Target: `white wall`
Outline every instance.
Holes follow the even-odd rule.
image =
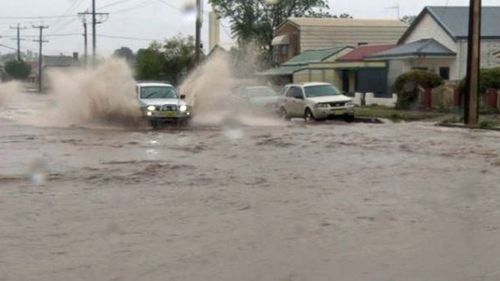
[[[500,39],[483,39],[481,42],[481,67],[486,68],[500,67],[500,60],[494,57],[493,53],[500,51]],[[464,78],[466,74],[467,64],[467,60],[468,44],[467,40],[460,40],[458,44],[461,55],[457,57],[457,80]]]
[[[373,93],[365,93],[365,105],[368,106],[373,105],[377,105],[389,107],[395,107],[397,102],[397,95],[395,94],[392,95],[392,98],[376,98]],[[353,103],[356,105],[361,106],[363,93],[355,93],[355,95],[353,99]]]
[[[458,52],[458,46],[452,37],[448,35],[444,29],[437,23],[433,17],[426,13],[425,15],[413,31],[407,38],[403,43],[406,44],[417,41],[423,39],[428,39],[432,38],[439,42],[454,52]]]
[[[393,89],[393,87],[396,80],[400,75],[407,72],[411,70],[411,67],[408,61],[404,60],[398,60],[393,60],[389,61],[388,68],[389,69],[388,76],[388,88],[391,92]]]
[[[450,36],[446,32],[434,19],[431,15],[426,14],[413,31],[404,42],[405,44],[424,39],[432,38],[439,42],[458,54],[453,61],[449,62],[450,70],[450,80],[455,81],[461,80],[466,75],[467,55],[467,40],[462,40],[456,41]],[[481,66],[486,68],[499,67],[500,65],[500,60],[491,55],[496,51],[500,51],[500,39],[483,39],[481,49]],[[403,73],[410,70],[408,66],[403,65],[396,68]],[[442,64],[442,62],[438,62],[431,66],[438,67],[440,66],[435,64]],[[410,62],[410,64],[419,63],[417,62]],[[442,66],[446,66],[449,64],[444,64]]]
[[[461,47],[459,43],[454,40],[438,23],[431,15],[425,13],[425,15],[413,31],[404,42],[406,44],[423,39],[427,39],[431,38],[437,41],[457,54],[456,58],[452,61],[447,62],[443,65],[439,66],[449,66],[450,68],[450,80],[460,80],[460,65],[459,63],[462,58]],[[432,64],[431,67],[435,67],[440,68],[437,64]],[[411,68],[407,71],[411,70]]]

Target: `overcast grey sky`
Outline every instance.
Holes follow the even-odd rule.
[[[98,37],[98,52],[106,56],[121,46],[128,46],[135,50],[143,47],[147,47],[152,39],[160,40],[180,34],[189,35],[194,34],[194,17],[187,17],[181,12],[183,4],[186,0],[97,0],[97,8],[105,7],[98,12],[110,12],[110,18],[103,24],[98,26],[98,34],[104,36],[118,36],[131,38],[118,38]],[[21,32],[28,39],[22,42],[22,49],[36,51],[38,45],[31,40],[38,33],[30,26],[41,23],[51,26],[45,32],[48,36],[49,43],[44,45],[47,54],[70,54],[74,51],[83,53],[82,23],[76,16],[60,18],[28,19],[23,17],[32,17],[62,15],[72,15],[90,8],[91,0],[0,0],[0,37],[0,44],[16,47],[15,41],[10,39],[16,32],[9,27],[18,23],[29,28]],[[348,13],[357,18],[397,18],[397,10],[389,8],[399,6],[401,15],[417,15],[425,5],[468,5],[469,0],[330,0],[333,13]],[[228,23],[223,24],[227,27],[222,27],[223,43],[230,43]],[[500,5],[500,0],[483,0],[483,5]],[[208,17],[205,16],[204,33],[204,41],[207,41],[207,23]],[[6,53],[11,51],[0,46],[0,53]],[[209,10],[207,3],[204,7]]]

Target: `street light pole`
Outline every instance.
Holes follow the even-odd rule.
[[[481,0],[470,0],[468,49],[467,67],[466,86],[464,105],[464,121],[467,126],[472,128],[478,126],[479,114],[479,102],[478,98],[479,94],[480,60],[481,32]]]

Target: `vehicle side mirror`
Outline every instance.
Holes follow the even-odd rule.
[[[181,100],[185,100],[186,99],[186,95],[181,95],[180,98]]]

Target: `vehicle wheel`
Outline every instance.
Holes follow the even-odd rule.
[[[281,119],[288,121],[292,120],[291,119],[288,115],[288,114],[285,108],[282,107],[280,110],[280,115]]]
[[[345,121],[349,123],[351,123],[355,121],[355,116],[353,115],[346,115],[344,118]]]
[[[159,121],[155,120],[151,120],[150,123],[153,129],[157,130],[160,129],[161,125]]]
[[[315,121],[315,118],[312,112],[308,107],[305,111],[304,116],[305,121],[308,122]]]

